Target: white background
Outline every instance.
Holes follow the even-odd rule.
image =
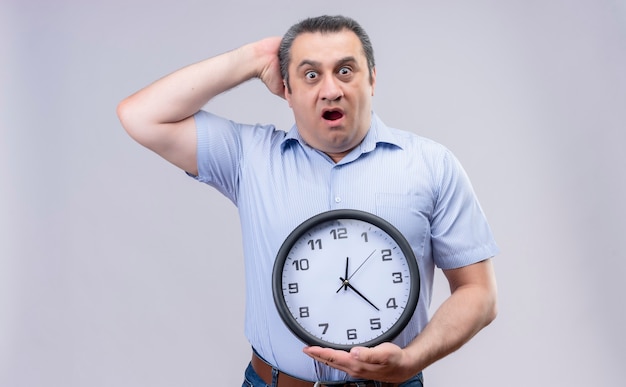
[[[463,349],[425,370],[427,386],[620,386],[626,346],[626,305],[624,300],[626,188],[626,6],[623,0],[402,1],[368,2],[357,0],[301,2],[116,0],[95,2],[63,0],[3,0],[0,13],[0,387],[238,386],[251,352],[243,335],[243,270],[238,219],[233,205],[208,186],[202,185],[132,141],[123,131],[114,112],[120,99],[175,69],[269,35],[282,35],[290,25],[307,16],[342,13],[358,20],[371,35],[377,60],[377,88],[373,107],[388,125],[410,130],[445,144],[459,157],[471,178],[503,252],[495,260],[500,292],[500,316]],[[207,109],[242,122],[275,123],[286,130],[291,126],[292,114],[285,102],[267,92],[261,83],[255,80],[213,100]],[[446,285],[438,275],[435,304],[447,295]]]

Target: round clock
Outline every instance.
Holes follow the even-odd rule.
[[[408,242],[396,228],[381,218],[370,213],[356,210],[334,210],[319,214],[305,221],[293,230],[280,248],[274,265],[272,282],[274,300],[280,316],[290,330],[306,344],[348,350],[356,345],[370,347],[394,339],[410,321],[418,302],[420,281],[417,261]]]

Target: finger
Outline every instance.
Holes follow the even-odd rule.
[[[390,343],[384,343],[380,345],[372,348],[360,347],[353,347],[349,354],[355,359],[361,362],[374,365],[382,365],[389,364],[391,361],[397,354],[400,348]]]
[[[336,357],[335,350],[330,349],[316,346],[311,346],[309,347],[305,347],[303,350],[304,353],[318,360],[323,361],[333,362]]]
[[[310,347],[305,347],[303,350],[304,353],[316,360],[327,365],[337,368],[341,368],[352,361],[348,352],[335,350],[329,348],[325,348],[312,346]]]
[[[354,359],[365,363],[374,364],[378,364],[382,362],[381,355],[376,353],[378,352],[373,349],[364,347],[355,347],[351,349],[350,354]]]

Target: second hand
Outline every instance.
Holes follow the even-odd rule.
[[[371,257],[376,251],[376,249],[374,249],[370,254],[356,270],[348,277],[347,278],[346,280],[350,280],[360,269]]]

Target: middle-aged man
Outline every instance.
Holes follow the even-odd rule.
[[[461,347],[496,317],[496,283],[491,261],[498,249],[466,174],[450,151],[433,141],[385,125],[371,109],[377,79],[373,51],[368,35],[355,20],[340,16],[323,16],[304,20],[291,27],[283,38],[267,38],[189,66],[164,77],[122,101],[117,110],[123,126],[134,139],[199,180],[218,189],[238,207],[242,229],[245,265],[246,295],[245,333],[253,349],[252,361],[245,373],[244,386],[298,387],[325,384],[387,386],[423,386],[422,369]],[[346,351],[304,345],[285,327],[273,303],[271,280],[273,264],[282,242],[297,225],[314,215],[334,209],[357,209],[374,214],[393,224],[408,239],[418,261],[422,280],[420,300],[409,325],[392,341],[370,348],[356,347]],[[259,78],[272,93],[286,99],[294,114],[295,124],[287,133],[270,125],[249,125],[230,121],[200,109],[215,96],[253,78]],[[452,294],[428,320],[435,266],[443,270]]]

